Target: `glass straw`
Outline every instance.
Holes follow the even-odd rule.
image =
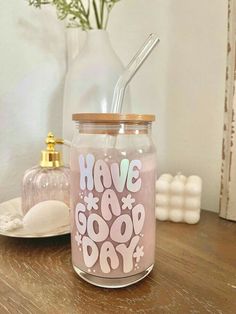
[[[115,87],[112,104],[111,111],[113,113],[121,113],[126,88],[128,84],[144,62],[158,43],[159,39],[156,34],[151,34],[140,49],[139,50],[125,69],[125,70],[118,80],[118,81]]]
[[[111,111],[113,113],[121,113],[126,88],[128,84],[136,73],[155,47],[156,47],[160,40],[157,35],[153,33],[148,38],[139,50],[125,69],[125,70],[118,80],[114,91],[112,104]],[[116,143],[117,136],[106,136],[106,143],[105,147],[112,145],[114,147]],[[71,147],[71,142],[65,139],[64,144]]]

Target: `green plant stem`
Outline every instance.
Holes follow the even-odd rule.
[[[101,29],[102,28],[100,23],[99,20],[98,11],[97,7],[96,2],[95,0],[92,1],[95,15],[95,17],[98,29]]]
[[[83,14],[88,18],[88,13],[85,8],[83,3],[82,0],[79,0],[79,4],[80,3]]]
[[[82,21],[87,25],[88,29],[92,29],[91,24],[90,26],[90,22],[88,18],[88,17],[83,15],[83,16],[77,12],[74,11],[70,9],[69,11],[68,9],[68,13],[76,17]]]
[[[104,18],[104,12],[105,0],[101,0],[100,16],[101,28],[103,28]]]
[[[84,30],[87,30],[95,28],[100,29],[106,29],[111,11],[116,3],[120,1],[120,0],[66,0],[23,0],[28,1],[29,5],[33,6],[37,8],[41,8],[45,5],[49,5],[54,6],[57,12],[57,15],[60,20],[68,19],[68,27],[79,27]],[[91,19],[94,15],[95,25],[92,26]]]
[[[88,29],[92,29],[90,22],[89,16],[90,14],[90,1],[88,2],[88,6],[87,11],[85,8],[82,0],[79,0],[79,2],[81,5],[81,7],[83,14],[86,18],[88,27],[90,28]]]
[[[90,15],[90,0],[88,1],[88,5],[87,12],[89,18]]]

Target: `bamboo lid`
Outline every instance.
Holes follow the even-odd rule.
[[[130,124],[145,123],[149,123],[155,121],[155,115],[139,114],[129,114],[109,113],[77,113],[72,115],[72,120],[75,121],[87,123],[126,123]]]

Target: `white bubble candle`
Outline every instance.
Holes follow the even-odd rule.
[[[164,221],[168,220],[174,222],[184,222],[190,224],[195,224],[199,222],[200,218],[201,199],[202,187],[202,179],[198,176],[193,176],[187,177],[181,174],[179,174],[174,177],[170,174],[164,174],[156,181],[156,218],[159,220]]]

